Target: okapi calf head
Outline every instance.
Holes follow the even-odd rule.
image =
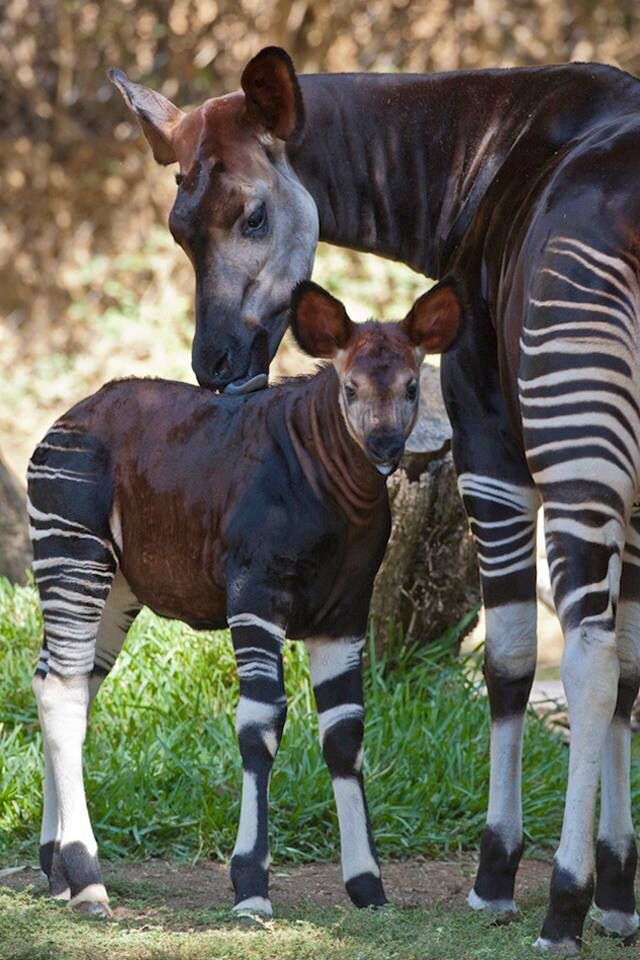
[[[266,48],[247,64],[241,79],[242,91],[208,100],[187,114],[157,92],[132,81],[120,70],[111,70],[109,76],[137,118],[159,164],[179,163],[178,191],[168,222],[174,238],[190,258],[196,274],[196,327],[191,364],[200,385],[233,393],[249,392],[267,385],[269,364],[286,328],[288,303],[294,285],[310,275],[319,233],[317,207],[287,162],[284,142],[296,135],[304,123],[302,99],[290,57],[278,48]]]
[[[460,298],[453,281],[446,279],[418,298],[405,318],[399,323],[368,322],[357,325],[350,319],[342,303],[316,284],[309,281],[299,284],[292,297],[291,320],[292,331],[300,347],[312,356],[331,360],[338,374],[340,407],[349,433],[381,474],[388,475],[399,465],[407,438],[415,423],[419,400],[419,367],[426,353],[441,353],[454,342],[460,326],[462,310]]]

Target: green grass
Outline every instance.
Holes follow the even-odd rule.
[[[544,909],[544,892],[540,890],[523,897],[521,918],[509,925],[493,926],[486,918],[442,906],[430,909],[358,911],[347,908],[319,909],[310,903],[300,910],[284,910],[279,918],[266,924],[248,925],[233,918],[230,911],[208,910],[167,912],[160,906],[148,905],[136,915],[110,925],[80,918],[51,901],[34,899],[28,891],[22,894],[0,893],[0,960],[206,960],[335,960],[530,960],[534,955],[531,945],[539,931]],[[603,941],[587,929],[583,960],[632,960],[638,956],[637,948],[622,950],[615,942]]]
[[[237,682],[232,647],[227,633],[201,634],[144,612],[135,624],[116,667],[99,694],[92,716],[86,751],[86,778],[91,814],[103,857],[162,857],[191,860],[201,857],[227,858],[231,852],[239,810],[240,764],[234,729]],[[476,845],[484,817],[488,777],[487,720],[485,705],[467,672],[438,651],[386,671],[383,664],[371,662],[367,674],[366,774],[372,816],[381,857],[442,854]],[[34,857],[41,807],[41,744],[30,680],[42,633],[34,588],[12,588],[4,581],[0,586],[0,846],[0,858]],[[288,644],[284,655],[290,714],[271,783],[273,857],[297,862],[336,858],[338,833],[329,782],[318,744],[313,700],[304,645]],[[537,722],[530,723],[527,736],[526,814],[538,844],[551,844],[559,833],[562,784],[566,765],[566,748]]]
[[[87,789],[91,813],[103,858],[143,858],[157,856],[193,862],[199,858],[229,858],[239,811],[241,770],[234,729],[237,683],[234,659],[228,633],[197,633],[180,624],[162,620],[145,611],[135,624],[116,667],[101,690],[92,715],[85,757]],[[379,662],[369,662],[366,680],[367,717],[365,770],[374,829],[381,858],[402,858],[416,854],[440,856],[476,847],[484,819],[488,782],[488,723],[486,703],[467,664],[450,661],[445,638],[439,649],[402,660],[392,671]],[[41,742],[30,681],[41,637],[41,622],[34,588],[14,588],[2,580],[0,594],[0,861],[34,862],[41,809]],[[336,858],[338,833],[329,780],[318,745],[315,711],[303,644],[288,644],[284,653],[290,712],[272,780],[272,849],[275,860],[297,862]],[[524,808],[529,849],[555,846],[559,837],[567,761],[567,748],[532,715],[527,726],[525,745]],[[634,804],[640,800],[640,777],[634,765]]]

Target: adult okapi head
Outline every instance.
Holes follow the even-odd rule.
[[[387,475],[397,468],[404,452],[405,442],[415,423],[419,399],[419,367],[426,353],[442,353],[453,344],[460,328],[463,309],[461,296],[454,280],[447,278],[416,300],[406,317],[398,323],[381,323],[373,320],[357,325],[350,319],[342,303],[318,285],[309,281],[299,284],[292,296],[290,320],[293,334],[301,348],[311,356],[331,360],[338,374],[340,408],[349,433],[380,473]]]
[[[292,170],[285,155],[285,141],[298,135],[304,122],[302,98],[292,63],[285,51],[273,47],[262,50],[246,67],[241,78],[242,92],[216,97],[187,114],[157,92],[132,81],[119,69],[108,74],[137,118],[156,160],[163,165],[179,163],[178,191],[169,219],[170,231],[192,261],[196,276],[196,326],[191,364],[200,385],[233,393],[245,393],[266,386],[269,366],[286,327],[289,298],[295,283],[310,276],[318,235],[318,217],[315,204]]]

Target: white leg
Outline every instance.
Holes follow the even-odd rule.
[[[38,703],[44,738],[47,744],[59,808],[60,826],[60,850],[62,867],[68,879],[72,906],[83,904],[93,905],[103,913],[108,914],[108,898],[102,880],[97,855],[97,846],[92,830],[85,797],[82,767],[82,750],[85,736],[89,698],[88,676],[62,678],[50,673],[45,678],[36,675],[33,684]]]
[[[381,906],[387,902],[383,887],[367,809],[362,772],[363,753],[364,713],[361,668],[361,654],[364,640],[359,638],[319,639],[306,642],[310,658],[312,680],[318,710],[320,737],[324,756],[331,775],[339,822],[343,876],[347,891],[356,906]]]
[[[640,602],[626,598],[619,604],[617,622],[617,640],[620,665],[620,676],[615,714],[605,741],[602,770],[601,812],[596,849],[596,888],[594,901],[594,916],[603,931],[626,938],[632,937],[638,929],[639,923],[635,902],[635,877],[637,856],[630,800],[630,749],[631,745],[630,712],[637,694],[640,678]],[[623,571],[623,588],[629,589],[635,572],[632,568]]]
[[[516,875],[523,847],[521,788],[522,741],[528,698],[536,664],[536,604],[533,598],[528,600],[486,608],[486,630],[487,634],[484,671],[488,689],[492,720],[490,744],[491,756],[489,801],[486,826],[482,836],[480,862],[474,886],[468,895],[468,903],[474,909],[496,914],[515,912],[514,889]]]
[[[41,867],[49,883],[49,892],[54,899],[69,900],[70,894],[69,885],[62,867],[60,847],[61,828],[57,795],[49,747],[43,732],[44,770],[43,813],[40,838],[40,859]]]
[[[614,712],[619,671],[615,634],[602,628],[584,625],[566,635],[561,674],[567,697],[571,730],[569,777],[560,845],[556,854],[551,885],[550,904],[541,935],[536,944],[539,949],[572,955],[577,952],[584,920],[593,895],[594,847],[593,837],[596,797],[605,740]]]

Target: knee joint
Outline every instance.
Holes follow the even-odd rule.
[[[362,763],[362,747],[364,731],[364,718],[351,717],[336,724],[326,731],[322,739],[323,754],[332,777],[348,777],[360,771]]]

